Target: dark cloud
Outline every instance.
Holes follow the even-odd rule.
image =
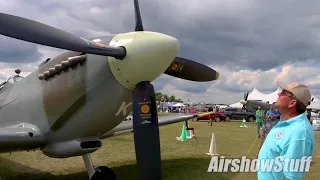
[[[320,26],[317,16],[319,13],[314,5],[314,1],[303,2],[299,1],[293,1],[282,3],[275,1],[249,1],[245,3],[235,1],[233,6],[222,1],[215,3],[208,1],[202,2],[201,7],[197,6],[193,1],[150,1],[140,0],[140,8],[144,26],[146,30],[162,32],[173,36],[179,39],[181,43],[181,50],[179,55],[207,64],[224,64],[235,70],[242,68],[267,70],[289,62],[301,61],[314,58],[319,58],[319,45],[316,31]],[[127,1],[123,0],[113,1],[98,0],[94,1],[45,1],[37,2],[37,7],[20,0],[12,1],[25,8],[12,8],[13,12],[63,28],[86,38],[92,36],[94,31],[99,32],[121,33],[134,30],[134,20],[133,1]],[[33,8],[34,12],[29,14]]]
[[[0,62],[15,63],[19,62],[24,63],[29,63],[38,61],[42,56],[42,54],[40,53],[37,45],[32,43],[26,42],[20,40],[9,38],[4,36],[0,36],[1,45],[0,46]]]
[[[192,3],[188,0],[182,5],[179,0],[173,8],[166,8],[153,1],[143,2],[144,21],[149,29],[160,31],[177,37],[182,43],[180,54],[186,57],[194,59],[206,64],[228,64],[230,67],[237,66],[244,68],[267,70],[274,68],[289,62],[301,61],[314,58],[319,58],[319,45],[317,36],[314,32],[315,29],[310,26],[307,20],[311,15],[315,15],[320,12],[312,11],[313,1],[303,2],[279,3],[274,1],[266,3],[257,0],[253,5],[249,4],[245,11],[233,12],[223,11],[225,6],[221,5],[221,10],[215,13],[209,11],[205,6],[212,5],[209,1],[202,3],[204,10],[192,13],[182,12],[189,10]],[[288,6],[295,5],[300,8],[294,8],[289,11]],[[189,23],[180,23],[177,21],[187,22]],[[213,11],[220,7],[214,7]],[[167,3],[162,1],[160,3]]]

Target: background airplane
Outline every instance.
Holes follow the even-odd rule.
[[[163,73],[175,77],[193,81],[209,81],[218,79],[219,73],[206,66],[181,57],[176,57],[180,47],[177,39],[161,33],[144,31],[137,0],[134,0],[136,25],[134,32],[92,38],[88,40],[52,27],[16,16],[0,13],[0,34],[10,37],[43,45],[64,49],[65,51],[52,59],[48,59],[41,63],[36,70],[24,78],[19,76],[20,70],[15,71],[18,75],[11,77],[5,82],[1,84],[0,97],[0,152],[7,152],[21,150],[40,149],[45,155],[56,158],[64,158],[76,156],[82,156],[91,180],[100,179],[116,179],[112,170],[105,166],[95,168],[89,155],[101,147],[100,139],[127,132],[133,132],[136,155],[140,179],[161,179],[161,160],[159,136],[159,125],[185,121],[200,115],[186,115],[158,117],[153,87],[150,83]],[[123,122],[132,109],[133,113],[133,122]]]
[[[246,92],[244,95],[244,100],[241,100],[240,103],[243,104],[242,109],[243,109],[249,112],[255,113],[257,109],[258,106],[261,106],[261,109],[265,111],[265,112],[269,110],[270,110],[270,109],[272,105],[273,104],[269,104],[269,102],[258,101],[250,100],[247,99],[249,94],[249,92]]]

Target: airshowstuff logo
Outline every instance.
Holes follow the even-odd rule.
[[[305,156],[301,158],[297,159],[283,158],[281,155],[273,159],[247,159],[245,155],[240,158],[228,159],[223,156],[219,158],[216,156],[212,156],[207,172],[230,172],[228,171],[235,172],[255,172],[259,171],[262,172],[309,172],[310,166],[312,160],[312,156]]]

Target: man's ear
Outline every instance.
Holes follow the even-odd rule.
[[[298,102],[296,101],[298,100],[293,99],[291,100],[290,101],[288,105],[289,108],[294,107],[296,106]]]

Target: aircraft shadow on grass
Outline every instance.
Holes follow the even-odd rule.
[[[163,179],[211,179],[228,180],[237,175],[239,173],[222,173],[206,172],[211,158],[182,158],[178,159],[163,160],[162,163],[163,175]],[[0,176],[1,180],[88,180],[88,174],[85,169],[81,172],[72,174],[60,175],[55,175],[49,172],[45,172],[38,169],[36,169],[14,162],[4,158],[0,158]],[[113,167],[113,169],[117,175],[117,179],[122,180],[138,180],[138,169],[134,161],[132,164]]]

